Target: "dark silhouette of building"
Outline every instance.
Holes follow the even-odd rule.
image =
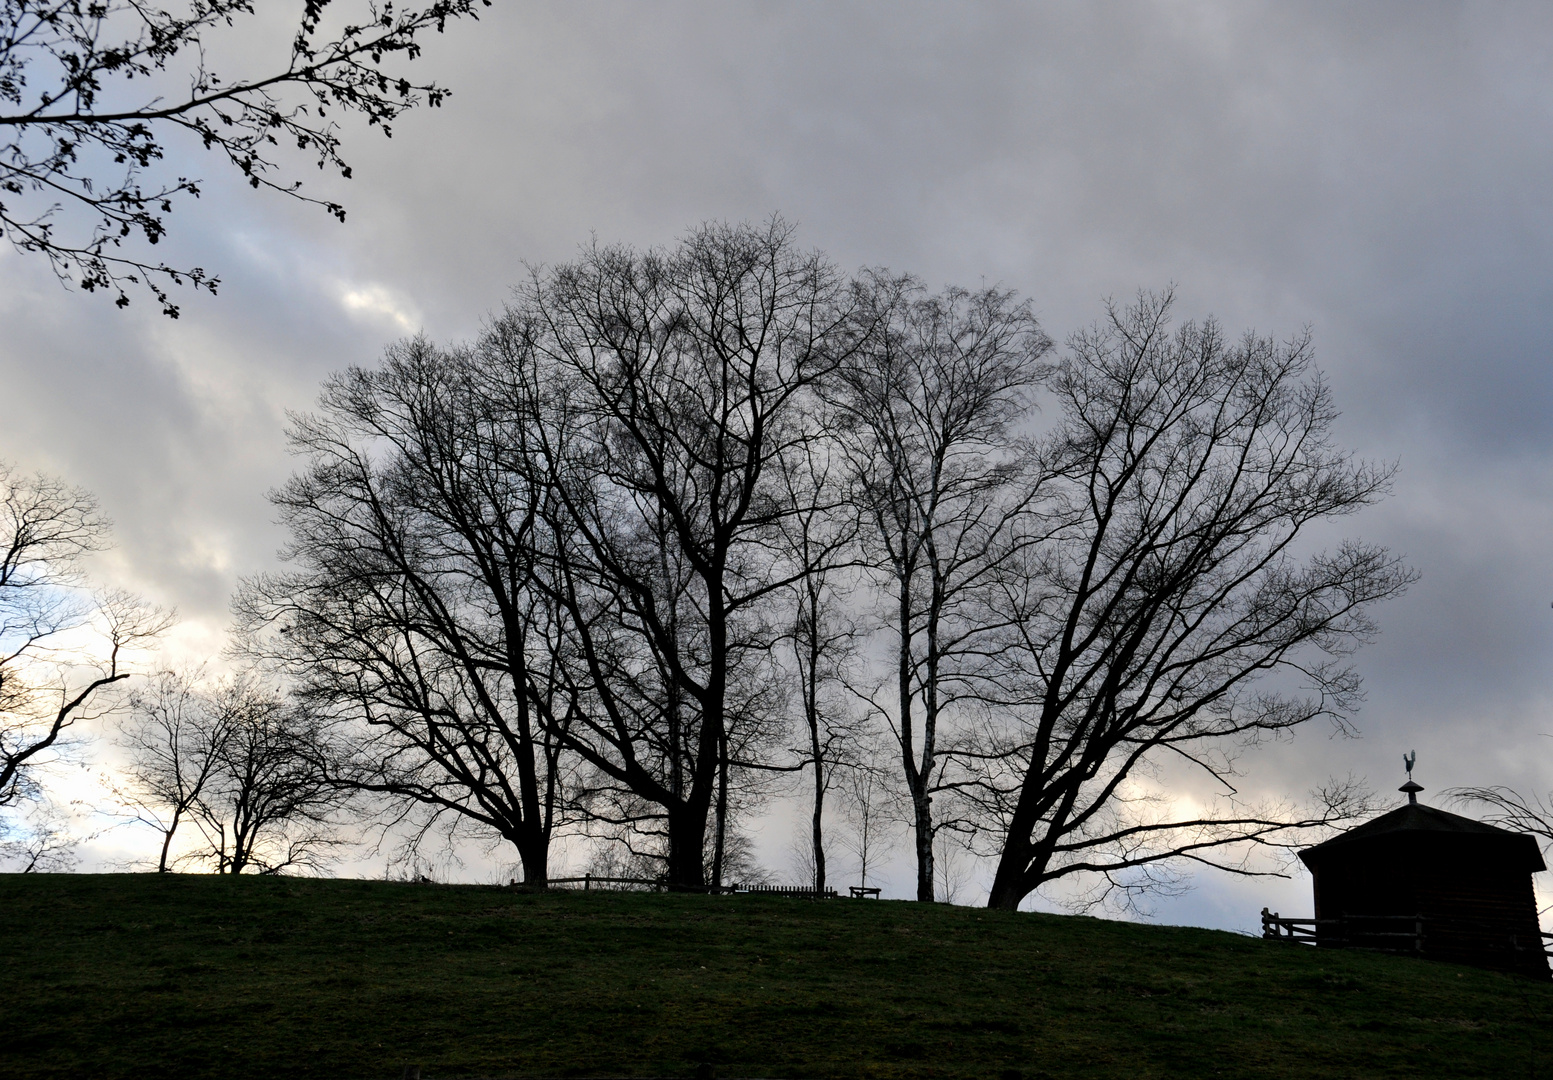
[[[1411,779],[1412,760],[1408,758],[1407,804],[1299,854],[1314,877],[1315,937],[1317,945],[1379,949],[1545,978],[1550,977],[1539,924],[1531,875],[1547,868],[1534,838],[1417,803],[1417,792],[1424,790]]]

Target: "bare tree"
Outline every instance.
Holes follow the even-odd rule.
[[[1332,447],[1332,394],[1314,367],[1308,335],[1283,344],[1248,334],[1232,345],[1213,321],[1169,330],[1169,293],[1110,310],[1108,321],[1073,338],[1049,385],[1062,416],[1038,449],[1038,496],[1025,525],[1031,541],[999,565],[994,610],[1003,629],[994,677],[985,682],[990,729],[977,796],[1000,857],[988,905],[1011,909],[1041,885],[1069,875],[1093,875],[1103,895],[1166,863],[1197,862],[1248,872],[1244,847],[1344,817],[1347,792],[1335,787],[1315,810],[1293,814],[1239,804],[1230,781],[1234,747],[1278,735],[1324,715],[1344,727],[1359,701],[1361,683],[1345,657],[1373,633],[1370,606],[1401,593],[1416,576],[1394,556],[1373,545],[1348,540],[1327,551],[1298,546],[1315,525],[1358,511],[1386,493],[1392,472]],[[1185,763],[1222,784],[1229,804],[1222,811],[1175,816],[1148,801],[1140,779],[1163,760]]]
[[[940,903],[959,904],[965,899],[967,888],[973,880],[974,867],[966,861],[974,854],[966,846],[967,837],[962,831],[944,828],[937,831],[935,840],[937,848],[934,861],[936,886],[936,898]]]
[[[533,276],[490,339],[515,362],[532,353],[551,384],[543,399],[566,403],[571,415],[539,423],[561,507],[555,526],[572,544],[556,565],[555,596],[566,608],[588,700],[562,738],[601,780],[653,812],[646,826],[661,829],[669,881],[682,888],[706,883],[705,841],[709,819],[723,820],[731,770],[762,764],[736,755],[768,721],[766,683],[773,635],[766,626],[774,599],[803,575],[774,558],[778,526],[794,513],[777,464],[818,437],[815,391],[855,349],[855,322],[846,285],[826,259],[797,249],[789,226],[777,219],[763,227],[706,225],[668,252],[593,247],[576,263]]]
[[[199,268],[179,269],[124,250],[132,235],[153,246],[162,239],[176,198],[200,195],[200,181],[185,177],[151,178],[175,131],[224,157],[249,183],[313,203],[343,221],[346,210],[337,202],[305,195],[299,182],[281,179],[276,153],[286,143],[348,179],[338,127],[329,115],[358,113],[390,135],[392,122],[412,107],[441,104],[449,91],[390,72],[385,60],[415,60],[427,34],[475,13],[490,0],[434,0],[421,10],[368,3],[355,22],[330,22],[327,0],[305,0],[287,57],[250,74],[226,77],[207,67],[207,43],[222,30],[256,32],[255,0],[195,0],[181,15],[131,0],[0,0],[0,131],[0,230],[18,250],[47,258],[58,277],[89,291],[112,290],[120,307],[129,302],[124,284],[148,287],[169,317],[179,314],[163,285],[187,282],[214,293],[219,280]]]
[[[981,598],[997,565],[1015,550],[1007,542],[1009,527],[1024,510],[1023,460],[1011,429],[1027,414],[1031,393],[1043,375],[1042,358],[1052,345],[1028,307],[1003,290],[967,291],[955,288],[929,296],[916,281],[875,274],[868,279],[869,315],[882,326],[847,370],[843,405],[852,418],[848,442],[856,473],[857,496],[865,518],[864,555],[883,581],[889,610],[883,621],[894,638],[893,685],[888,693],[867,695],[895,734],[903,776],[913,810],[918,900],[933,901],[934,796],[943,786],[942,728],[962,697],[973,692],[968,676],[995,627]]]
[[[272,496],[292,537],[285,554],[295,569],[247,582],[235,602],[244,650],[285,666],[302,701],[332,722],[333,738],[349,752],[336,765],[335,782],[435,817],[449,815],[504,839],[517,850],[529,886],[545,886],[551,838],[567,812],[560,739],[580,705],[563,613],[539,578],[565,537],[554,532],[545,468],[531,459],[537,391],[524,371],[490,370],[471,350],[440,350],[419,339],[392,346],[379,370],[354,369],[328,381],[318,414],[296,418],[291,438],[308,467]]]
[[[0,462],[0,809],[38,794],[32,772],[58,750],[67,731],[79,721],[98,715],[110,699],[104,693],[130,677],[129,662],[135,649],[147,644],[169,626],[172,617],[119,590],[94,595],[87,587],[82,564],[86,556],[106,545],[110,526],[90,494],[43,474],[27,476]]]
[[[218,872],[232,875],[254,870],[267,875],[298,867],[316,869],[326,864],[331,849],[341,843],[332,817],[342,804],[342,790],[331,782],[322,763],[324,740],[316,720],[289,698],[249,673],[228,680],[211,692],[206,706],[211,723],[223,732],[214,773],[196,804],[198,820]]]
[[[69,815],[55,802],[43,798],[30,801],[21,822],[0,817],[0,864],[16,868],[10,872],[28,873],[41,872],[49,873],[68,872],[79,862],[77,850],[81,843],[94,837],[81,835],[74,827]]]
[[[860,886],[867,887],[870,873],[893,847],[894,831],[897,821],[893,804],[892,788],[884,769],[873,764],[865,754],[858,762],[844,772],[842,808],[844,816],[850,828],[843,836],[843,843],[857,860]]]
[[[128,753],[124,787],[116,791],[128,808],[129,819],[156,829],[162,836],[157,865],[159,874],[173,869],[173,842],[179,827],[199,811],[205,796],[226,755],[232,717],[197,687],[198,673],[166,671],[157,676],[147,688],[130,695],[130,712],[120,727],[122,743]]]
[[[827,873],[824,810],[838,770],[851,763],[860,725],[843,695],[856,629],[846,612],[849,599],[841,576],[853,566],[858,527],[857,514],[846,502],[844,464],[829,444],[811,443],[781,463],[786,495],[796,510],[780,527],[783,552],[800,575],[791,588],[791,627],[784,635],[791,653],[807,745],[799,756],[810,773],[810,837],[804,863],[815,891],[826,889]]]

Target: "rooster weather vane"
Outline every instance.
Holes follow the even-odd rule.
[[[1407,774],[1407,781],[1398,790],[1404,792],[1408,795],[1409,805],[1417,805],[1417,793],[1425,789],[1413,780],[1412,773],[1416,760],[1416,749],[1405,754],[1403,758]]]

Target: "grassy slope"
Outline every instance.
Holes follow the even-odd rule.
[[[886,902],[607,894],[527,895],[485,887],[434,887],[351,881],[203,877],[0,875],[0,1075],[7,1077],[398,1077],[406,1063],[424,1065],[426,1077],[564,1075],[690,1076],[703,1061],[729,1076],[999,1077],[1014,1068],[1031,1077],[1525,1077],[1553,1072],[1553,987],[1480,971],[1388,957],[1321,951],[1207,931]]]

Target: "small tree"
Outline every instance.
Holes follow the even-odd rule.
[[[865,757],[843,773],[842,810],[849,829],[842,833],[842,843],[857,860],[860,886],[867,887],[870,873],[893,848],[898,820],[893,803],[897,800],[885,769],[872,763]]]
[[[93,837],[82,837],[72,826],[69,814],[57,804],[45,798],[31,802],[20,821],[0,817],[0,863],[12,872],[28,873],[41,872],[68,872],[78,863],[77,847],[84,841]]]
[[[236,874],[251,870],[270,875],[295,867],[316,869],[326,864],[330,849],[341,843],[332,817],[345,799],[341,789],[329,781],[323,762],[325,751],[317,721],[283,695],[249,673],[227,681],[212,692],[206,705],[211,724],[223,732],[213,774],[197,804],[198,819],[219,873]]]
[[[197,674],[167,671],[155,678],[149,687],[130,695],[130,713],[121,726],[121,742],[129,754],[125,787],[118,793],[128,806],[131,819],[155,829],[162,835],[157,867],[159,874],[173,869],[172,843],[180,826],[192,816],[201,813],[203,801],[225,760],[232,716],[196,686]]]
[[[849,599],[842,575],[852,568],[858,525],[855,509],[847,505],[843,463],[828,444],[813,443],[781,461],[785,491],[796,511],[780,526],[783,553],[799,576],[790,589],[791,623],[784,635],[790,654],[807,745],[798,753],[810,779],[810,836],[803,862],[816,892],[824,892],[827,880],[825,802],[840,770],[852,762],[861,723],[844,697],[847,665],[854,652],[855,627],[847,613]]]

